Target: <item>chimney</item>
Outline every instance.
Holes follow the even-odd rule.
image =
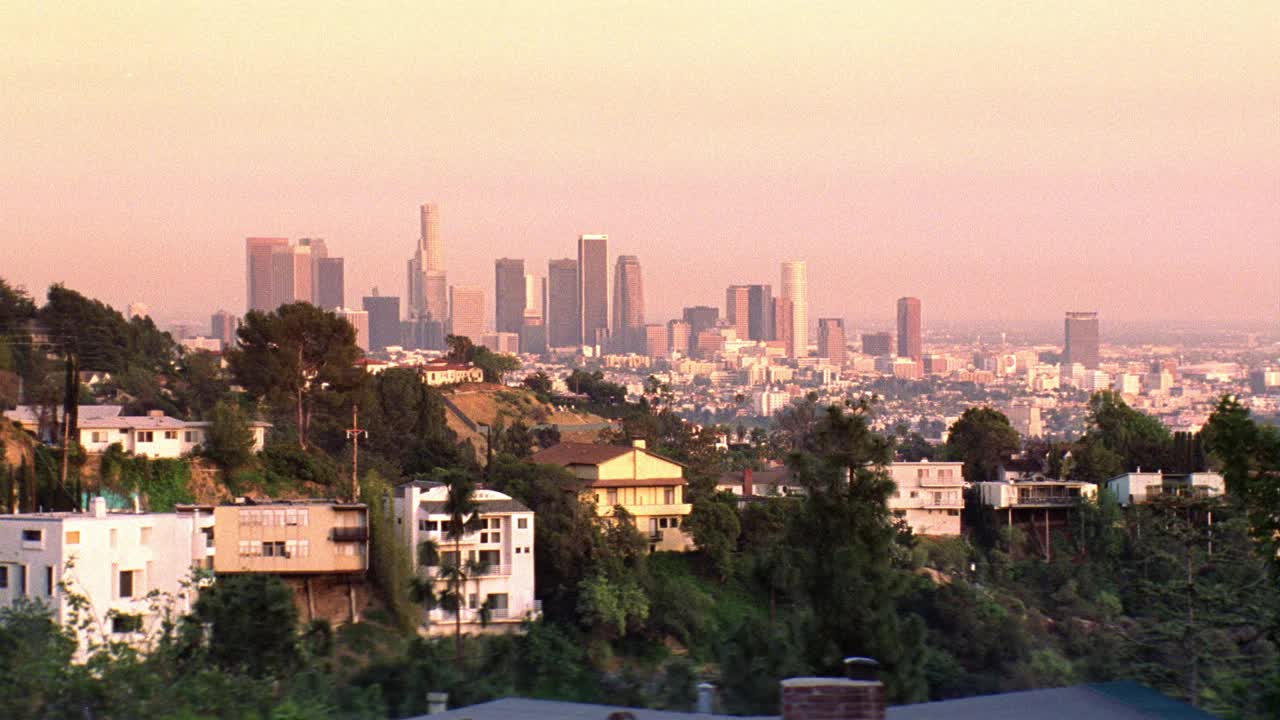
[[[716,686],[710,683],[705,682],[697,684],[697,698],[696,713],[709,715],[714,712]]]
[[[439,714],[447,711],[448,699],[448,693],[438,692],[429,692],[427,695],[427,715]]]
[[[157,418],[161,418],[166,416],[163,410],[150,410],[146,413],[148,417]]]
[[[743,496],[753,496],[753,473],[752,469],[748,468],[743,470],[742,491]]]
[[[106,498],[99,496],[92,499],[92,516],[96,518],[104,518],[107,514],[107,502]]]
[[[646,449],[647,444],[645,439],[637,438],[631,440],[631,444],[633,448],[642,449]]]
[[[885,686],[878,680],[878,663],[871,658],[852,657],[844,659],[847,678],[799,677],[782,681],[782,720],[884,720],[886,716]]]

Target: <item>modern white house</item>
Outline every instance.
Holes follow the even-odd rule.
[[[897,488],[886,503],[891,510],[903,512],[904,517],[914,534],[930,536],[958,536],[961,531],[961,514],[964,508],[964,495],[963,462],[893,462],[886,467]]]
[[[414,481],[398,486],[395,491],[394,510],[398,532],[413,554],[415,570],[424,578],[438,578],[441,563],[460,563],[468,570],[465,591],[466,601],[461,620],[464,631],[473,633],[516,630],[525,619],[540,616],[541,608],[534,595],[534,512],[504,493],[481,488],[474,491],[474,501],[479,508],[480,529],[461,538],[456,551],[454,540],[445,536],[450,517],[446,509],[448,486],[428,481]],[[440,607],[427,613],[427,631],[433,635],[454,631],[455,616]],[[438,549],[437,566],[419,567],[417,557],[423,541],[435,541]],[[481,608],[487,604],[489,611],[488,624],[482,623]],[[437,579],[437,593],[444,588],[444,582]]]
[[[196,591],[188,582],[206,554],[206,534],[199,529],[193,517],[169,513],[135,513],[107,512],[105,499],[95,498],[89,511],[0,515],[0,605],[7,606],[25,597],[48,605],[59,623],[77,623],[70,596],[81,595],[89,605],[80,619],[89,621],[87,629],[78,628],[81,658],[89,643],[116,640],[142,645],[157,629],[167,609],[176,614],[189,613]]]
[[[126,453],[153,458],[179,458],[190,454],[204,444],[210,423],[205,421],[186,421],[166,416],[163,411],[155,410],[144,416],[122,416],[81,419],[78,423],[80,445],[89,453],[105,452],[112,444],[119,444]],[[254,421],[250,425],[254,440],[253,451],[259,453],[263,448],[269,423]]]
[[[1106,485],[1108,490],[1113,493],[1122,506],[1145,503],[1155,498],[1174,496],[1217,497],[1225,493],[1225,483],[1223,477],[1215,472],[1205,472],[1170,474],[1159,471],[1153,472],[1144,472],[1140,471],[1121,474],[1107,481]]]

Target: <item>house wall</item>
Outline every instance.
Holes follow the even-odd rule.
[[[363,506],[350,508],[320,503],[276,504],[219,506],[215,510],[216,545],[214,568],[218,573],[259,572],[278,574],[362,572],[367,568],[367,540],[337,542],[331,537],[334,528],[365,528],[367,534],[367,515]],[[268,556],[262,545],[268,543],[284,542],[288,556]]]

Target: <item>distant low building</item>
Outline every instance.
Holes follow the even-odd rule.
[[[442,362],[443,363],[430,363],[422,365],[417,368],[422,380],[426,385],[434,387],[464,383],[480,383],[484,381],[484,373],[482,369],[470,364],[466,364]]]
[[[170,417],[157,410],[143,416],[125,416],[81,417],[78,421],[79,445],[89,453],[103,453],[112,445],[119,444],[125,452],[152,458],[176,458],[188,455],[204,444],[210,423],[205,421],[185,421]],[[249,424],[253,437],[253,452],[260,452],[263,448],[269,423],[254,421]]]
[[[887,502],[890,510],[901,512],[914,534],[929,536],[958,536],[961,531],[961,513],[964,508],[962,462],[893,462],[886,467],[897,488]]]
[[[1146,472],[1139,471],[1122,474],[1108,480],[1106,484],[1108,490],[1113,493],[1122,506],[1145,503],[1157,498],[1174,496],[1191,497],[1215,497],[1223,495],[1225,491],[1224,477],[1215,472],[1180,473]]]

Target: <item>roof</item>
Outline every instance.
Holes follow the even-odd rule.
[[[781,466],[752,471],[752,484],[762,486],[795,483],[795,476],[791,469],[785,466]],[[718,481],[721,484],[740,484],[744,482],[744,471],[730,471],[721,475]]]
[[[1091,720],[1213,720],[1214,716],[1194,707],[1133,682],[1112,682],[1087,685],[1016,692],[909,705],[887,707],[886,720],[1058,720],[1062,718],[1087,718]],[[692,720],[696,718],[727,718],[732,716],[698,714],[601,705],[515,698],[507,698],[430,715],[430,720],[506,720],[552,718],[567,720],[604,720],[612,712],[629,712],[637,720]],[[426,720],[426,715],[412,720]]]
[[[77,413],[78,423],[82,424],[87,421],[119,416],[123,409],[123,405],[79,405]],[[5,418],[25,424],[34,424],[38,422],[39,407],[30,405],[19,405],[13,410],[3,412]],[[60,419],[62,410],[61,405],[54,407],[54,419]]]
[[[533,512],[526,506],[513,498],[503,500],[476,500],[479,514],[504,513],[518,513]],[[446,502],[432,502],[424,501],[419,504],[420,508],[428,514],[439,515],[449,514]]]
[[[531,460],[538,464],[579,465],[596,465],[613,459],[633,451],[638,451],[667,462],[683,466],[683,464],[642,447],[570,442],[562,442],[554,446],[540,451],[532,456]]]

